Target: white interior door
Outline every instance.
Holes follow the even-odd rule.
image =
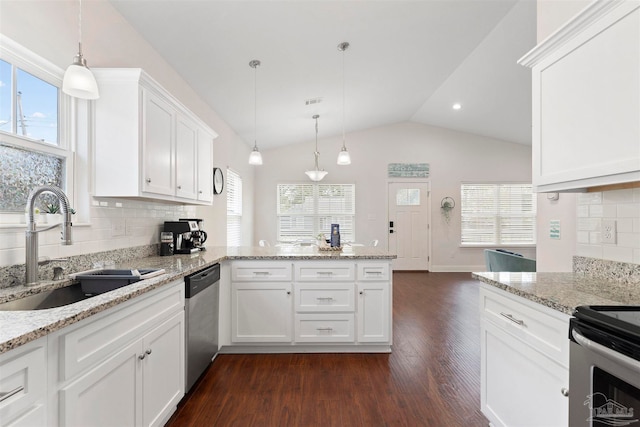
[[[390,251],[397,254],[397,258],[392,263],[393,270],[429,270],[429,183],[425,182],[393,182],[388,184],[388,203],[389,223],[388,246]]]

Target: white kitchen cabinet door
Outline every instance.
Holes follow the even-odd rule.
[[[292,342],[293,306],[293,299],[290,283],[270,282],[233,282],[232,287],[232,342],[279,342]]]
[[[173,134],[176,110],[169,103],[150,91],[143,89],[143,167],[142,172],[144,192],[173,196],[175,187],[174,180],[174,138]]]
[[[193,199],[197,199],[197,165],[196,161],[197,139],[197,129],[195,124],[180,114],[178,114],[176,124],[176,196],[182,198]]]
[[[164,424],[184,394],[185,367],[184,362],[184,312],[180,312],[146,335],[143,340],[144,358],[141,362],[142,370],[143,392],[142,406],[144,426],[159,426]]]
[[[481,397],[481,410],[494,427],[510,426],[527,427],[566,427],[568,423],[568,398],[563,395],[562,390],[568,387],[568,370],[483,318],[481,329],[481,382],[482,386]]]
[[[213,142],[214,136],[201,127],[197,132],[197,200],[211,203],[213,199],[213,161],[212,157],[213,153]]]
[[[533,181],[536,191],[562,191],[581,190],[589,187],[622,183],[640,180],[640,3],[636,1],[602,2],[592,3],[566,25],[535,48],[518,62],[532,68],[532,96],[533,128],[532,135]]]
[[[143,362],[139,358],[143,353],[142,341],[137,341],[123,347],[120,351],[75,381],[60,390],[60,407],[59,419],[61,427],[112,426],[133,426],[142,424],[141,398],[142,394],[142,371],[139,366]]]
[[[44,425],[46,413],[45,409],[46,383],[46,365],[47,337],[41,338],[0,355],[0,391],[2,398],[0,402],[0,426],[11,426]]]
[[[387,342],[390,340],[391,318],[389,283],[382,280],[382,282],[376,282],[358,283],[357,287],[358,291],[358,305],[357,310],[358,330],[358,334],[357,338],[358,342]]]

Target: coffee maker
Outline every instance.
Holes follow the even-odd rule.
[[[203,223],[204,223],[203,219],[195,218],[180,218],[179,221],[183,221],[196,222],[198,230],[192,231],[192,241],[193,247],[195,247],[202,251],[205,250],[204,244],[207,239],[207,233],[203,229]]]
[[[193,219],[188,220],[170,221],[164,221],[164,231],[173,233],[173,254],[192,254],[204,249],[202,244],[206,238],[206,233],[200,231],[197,220]]]

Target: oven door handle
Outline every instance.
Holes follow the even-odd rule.
[[[610,349],[587,338],[582,335],[574,328],[571,332],[573,337],[578,344],[600,355],[616,362],[628,369],[636,371],[640,370],[640,361],[639,361]]]

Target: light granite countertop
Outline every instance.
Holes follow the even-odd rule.
[[[216,263],[228,260],[344,260],[371,259],[393,259],[397,256],[376,247],[346,247],[341,251],[319,251],[316,246],[291,248],[287,247],[239,247],[235,248],[217,247],[207,247],[206,251],[190,255],[156,256],[136,259],[116,264],[115,268],[148,268],[152,269],[161,268],[165,269],[165,274],[143,280],[79,302],[52,309],[25,311],[0,311],[0,354],[86,318]],[[51,281],[44,281],[35,286],[17,286],[0,289],[0,303],[13,300],[45,291],[71,285],[72,281],[68,279],[55,282]]]
[[[583,305],[640,305],[640,285],[590,277],[582,273],[540,273],[476,272],[471,275],[480,281],[541,304],[564,313],[571,315],[576,307]]]

